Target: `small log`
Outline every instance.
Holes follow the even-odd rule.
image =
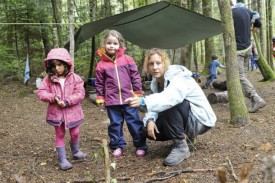
[[[218,103],[225,103],[229,101],[228,98],[228,93],[229,92],[226,91],[222,92],[210,93],[207,98],[209,102],[213,104]]]
[[[212,84],[212,86],[216,89],[223,90],[221,91],[226,91],[227,89],[226,81],[214,81]]]

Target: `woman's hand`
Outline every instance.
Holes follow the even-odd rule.
[[[159,133],[158,129],[154,121],[149,121],[147,124],[147,130],[148,136],[152,139],[156,140],[155,131],[158,133]]]
[[[131,108],[132,107],[139,107],[140,105],[140,101],[139,96],[138,98],[132,90],[131,91],[132,97],[130,97],[126,99],[125,100],[124,102],[129,104]]]

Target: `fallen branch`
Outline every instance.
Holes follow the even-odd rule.
[[[178,175],[179,174],[172,174],[172,175],[164,177],[154,178],[147,181],[144,183],[151,183],[157,181],[161,181],[174,177]]]
[[[92,180],[75,180],[71,183],[90,183],[101,182],[106,180],[106,178],[102,178],[98,181]],[[116,177],[115,179],[119,181],[123,181],[130,180],[132,179],[129,177]]]
[[[236,181],[240,180],[239,179],[236,175],[234,171],[233,165],[232,164],[229,158],[227,156],[226,160],[227,159],[230,169],[230,171],[232,175],[235,180]]]
[[[159,175],[164,177],[159,177],[151,179],[146,181],[146,183],[150,183],[155,181],[159,181],[168,179],[172,177],[174,177],[181,174],[182,173],[190,173],[207,172],[212,172],[216,170],[214,169],[185,169],[181,170],[171,171],[169,172],[165,171],[161,171],[149,174],[148,175],[148,176],[152,176]]]

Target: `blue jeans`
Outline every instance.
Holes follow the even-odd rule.
[[[215,78],[216,80],[216,75],[212,74],[207,78],[207,81],[204,87],[204,88],[208,88],[211,83],[212,83]]]
[[[125,148],[126,144],[123,133],[123,126],[124,120],[126,121],[128,129],[133,139],[133,143],[136,148],[136,149],[147,150],[146,141],[146,137],[143,131],[143,122],[140,118],[138,114],[138,108],[133,108],[128,105],[117,105],[113,106],[106,106],[109,119],[110,119],[110,123],[108,127],[108,134],[110,138],[110,140],[109,145],[110,149]]]

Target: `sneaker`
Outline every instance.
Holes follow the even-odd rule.
[[[112,154],[114,158],[118,158],[122,156],[123,154],[123,152],[121,148],[117,148]]]
[[[258,97],[257,98],[255,97],[257,99],[252,98],[252,106],[250,110],[249,109],[249,113],[253,113],[257,112],[260,108],[262,108],[266,106],[266,103],[262,98]]]
[[[137,150],[136,152],[136,156],[139,158],[144,157],[146,153],[145,150]]]
[[[168,166],[172,166],[176,165],[180,163],[185,159],[189,158],[190,157],[190,153],[189,148],[185,139],[181,140],[178,139],[174,140],[174,144],[170,153],[166,158],[164,162],[164,165]]]

